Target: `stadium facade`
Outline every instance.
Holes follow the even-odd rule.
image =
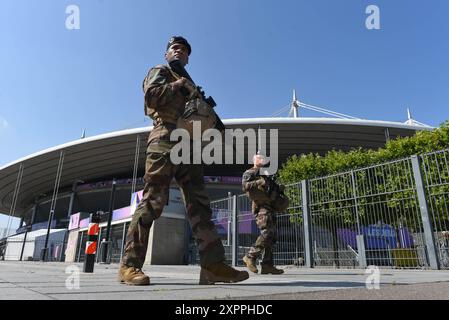
[[[56,237],[47,244],[51,249],[48,256],[49,260],[82,261],[89,214],[98,211],[108,212],[113,210],[109,251],[109,260],[115,262],[119,261],[123,248],[124,237],[134,209],[141,199],[145,166],[146,139],[152,127],[146,127],[114,132],[81,139],[38,152],[17,160],[0,168],[0,211],[22,219],[16,235],[7,239],[3,239],[3,243],[24,243],[4,253],[4,258],[12,260],[37,260],[42,246],[36,244],[37,239],[42,236],[42,230],[48,227],[56,234],[65,229],[63,241]],[[277,145],[267,144],[267,155],[277,146],[280,165],[292,154],[318,153],[322,155],[333,149],[347,151],[353,148],[377,149],[384,146],[389,139],[414,135],[418,131],[432,129],[410,120],[406,123],[342,118],[275,118],[230,119],[223,121],[227,128],[257,131],[275,129],[278,135]],[[168,205],[152,229],[146,264],[183,264],[188,260],[188,249],[189,229],[186,223],[181,195],[175,184],[172,185]],[[243,139],[244,163],[236,164],[213,164],[205,166],[205,183],[212,200],[241,193],[241,175],[249,166],[248,144]],[[107,218],[107,213],[102,217],[100,239],[104,238]],[[33,238],[33,250],[26,248],[30,243]]]

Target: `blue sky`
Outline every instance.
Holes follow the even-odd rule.
[[[449,2],[445,0],[414,1],[410,0],[343,0],[283,1],[228,0],[224,1],[196,0],[133,1],[117,0],[2,0],[0,10],[0,166],[40,150],[78,139],[85,128],[88,136],[129,128],[149,125],[143,114],[142,80],[151,66],[162,63],[165,46],[171,35],[184,35],[193,47],[188,68],[193,79],[218,103],[217,111],[223,118],[256,117],[268,116],[290,103],[293,88],[301,101],[365,119],[406,121],[406,108],[410,107],[416,120],[435,126],[449,118],[449,51],[447,15],[449,11]],[[368,30],[365,26],[367,5],[377,5],[380,10],[381,30]],[[80,30],[68,30],[65,25],[68,5],[77,5],[80,10]],[[303,116],[317,116],[309,111],[304,111]]]

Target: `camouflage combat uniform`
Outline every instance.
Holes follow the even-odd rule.
[[[209,198],[204,186],[202,165],[184,164],[174,165],[170,160],[170,150],[177,143],[170,141],[170,134],[176,127],[177,120],[182,114],[184,110],[186,99],[180,92],[173,89],[172,83],[176,81],[178,77],[168,66],[160,65],[151,69],[143,82],[143,89],[145,96],[145,114],[151,117],[154,121],[154,127],[148,138],[145,183],[143,197],[134,214],[128,230],[122,264],[133,267],[142,268],[146,256],[149,234],[153,221],[160,217],[164,207],[168,202],[170,182],[174,177],[181,190],[187,213],[187,217],[199,250],[201,266],[207,266],[211,264],[224,261],[224,249],[219,236],[214,225],[211,221],[212,212],[209,205]]]
[[[265,179],[259,175],[259,169],[253,167],[243,173],[242,182],[243,191],[246,192],[252,202],[252,211],[255,217],[257,225],[260,231],[260,234],[255,243],[250,249],[246,256],[252,259],[257,259],[263,255],[261,263],[262,265],[273,266],[273,246],[276,242],[277,237],[276,224],[276,214],[270,202],[271,202],[262,184]]]

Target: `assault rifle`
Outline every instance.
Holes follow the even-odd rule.
[[[202,99],[213,109],[216,105],[214,99],[210,96],[206,97],[205,93],[202,89],[202,87],[196,85],[193,80],[177,58],[169,63],[170,68],[178,75],[187,79],[193,83],[198,91]],[[213,111],[216,117],[216,123],[215,128],[221,132],[224,132],[225,128],[226,128],[219,116],[216,113],[214,109]],[[181,93],[187,97],[190,93],[187,88],[181,88]]]
[[[271,165],[269,161],[266,163],[259,169],[259,175],[263,177],[265,181],[265,189],[267,193],[270,197],[272,196],[273,192],[277,192],[278,196],[280,194],[284,194],[283,187],[282,189],[276,181],[276,173],[271,175],[265,174],[260,174],[262,172],[260,172],[262,168],[267,168]]]
[[[283,190],[281,190],[281,187],[276,183],[275,179],[275,175],[271,175],[269,176],[264,176],[267,194],[271,197],[271,196],[275,191],[279,196],[279,194],[283,194]]]

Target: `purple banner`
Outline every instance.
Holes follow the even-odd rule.
[[[79,228],[84,228],[88,227],[90,219],[91,218],[86,218],[82,220],[79,223]]]
[[[213,183],[232,184],[241,184],[242,179],[241,177],[223,176],[204,176],[204,182],[207,183]]]
[[[414,242],[413,238],[408,229],[409,228],[404,227],[398,229],[398,233],[400,245],[401,248],[410,248],[414,247]]]
[[[135,191],[132,195],[131,199],[130,206],[136,206],[141,202],[143,195],[143,190],[140,191],[136,192]]]
[[[414,246],[414,242],[413,237],[405,226],[396,230],[391,226],[387,225],[380,226],[373,225],[360,228],[364,236],[366,249],[374,249],[397,248],[410,248]],[[347,229],[337,229],[337,234],[339,239],[345,246],[350,245],[353,249],[357,249],[356,232],[355,230]],[[397,240],[398,236],[399,243]]]
[[[251,212],[244,212],[242,211],[239,216],[238,229],[238,234],[258,234],[259,232],[254,216]],[[221,235],[226,235],[230,226],[229,219],[230,212],[223,210],[213,210],[213,221],[217,229],[217,232]]]
[[[357,249],[357,236],[356,232],[350,229],[345,229],[347,228],[342,229],[338,228],[340,229],[337,229],[337,234],[340,241],[346,245],[350,245],[353,249]]]
[[[143,189],[132,194],[130,205],[126,207],[114,210],[113,213],[112,221],[121,220],[132,216],[139,203],[142,201],[143,195]]]
[[[113,215],[112,220],[114,221],[124,219],[130,217],[132,214],[131,208],[130,206],[122,208],[118,209],[117,209],[113,211]]]

